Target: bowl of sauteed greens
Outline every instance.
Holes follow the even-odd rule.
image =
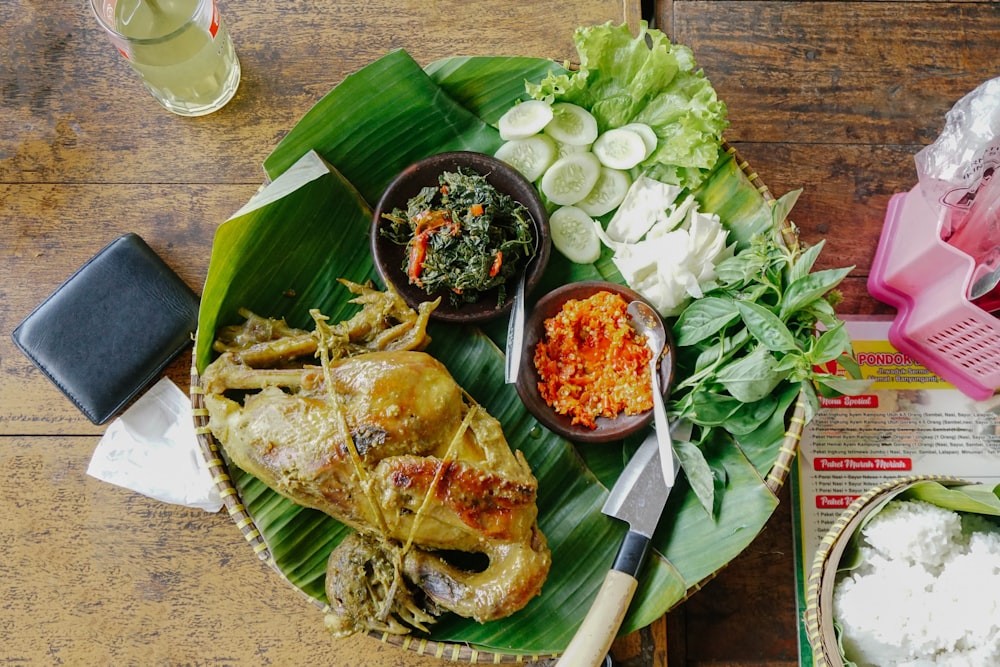
[[[373,260],[380,277],[411,306],[440,298],[431,318],[453,322],[483,322],[509,312],[520,276],[526,272],[525,290],[530,293],[543,274],[550,252],[547,211],[535,187],[513,168],[492,156],[471,151],[452,151],[431,156],[406,167],[387,187],[374,210],[370,240]]]

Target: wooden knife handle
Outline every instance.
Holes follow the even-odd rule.
[[[649,539],[630,531],[624,540],[614,564],[607,574],[597,595],[582,623],[557,663],[555,667],[597,667],[602,664],[620,628],[638,585],[637,575],[645,560]]]
[[[620,627],[638,584],[637,579],[626,573],[610,569],[594,602],[576,633],[557,663],[557,667],[596,667],[602,664]]]

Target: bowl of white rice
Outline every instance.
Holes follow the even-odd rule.
[[[1000,503],[995,488],[948,477],[922,476],[898,479],[875,488],[858,498],[835,522],[816,553],[806,590],[806,625],[816,667],[918,667],[1000,665]]]

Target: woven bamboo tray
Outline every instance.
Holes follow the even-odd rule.
[[[807,637],[813,652],[814,667],[845,667],[835,629],[832,609],[834,588],[838,569],[843,553],[855,531],[868,515],[916,483],[931,481],[947,486],[967,485],[971,483],[959,478],[943,476],[921,475],[895,479],[873,488],[858,498],[841,514],[824,537],[815,555],[806,586],[806,603],[805,620]]]
[[[263,536],[243,502],[232,480],[228,466],[219,445],[208,428],[208,417],[199,375],[193,362],[191,370],[190,391],[194,424],[200,449],[228,513],[257,557],[303,596],[305,600],[323,613],[329,612],[329,606],[305,593],[290,581],[278,566]],[[383,642],[419,654],[456,662],[476,664],[521,664],[534,663],[545,664],[557,658],[557,654],[528,655],[481,650],[465,644],[431,640],[415,636],[404,636],[372,632],[371,636]],[[765,486],[776,495],[787,478],[797,452],[805,422],[805,401],[800,395],[786,421],[787,427],[777,455],[764,481]],[[773,204],[774,198],[759,176],[731,145],[723,141],[724,151],[733,157],[738,167],[768,204]],[[785,221],[781,236],[786,244],[791,246],[798,243],[797,228],[789,221]],[[689,586],[684,596],[670,608],[675,608],[717,575],[718,571]]]

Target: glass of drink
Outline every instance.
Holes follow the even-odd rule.
[[[240,84],[241,68],[228,31],[223,23],[215,0],[89,0],[95,15],[115,46],[133,69],[141,75],[144,85],[158,102],[171,112],[186,116],[200,116],[218,110],[232,98]]]

